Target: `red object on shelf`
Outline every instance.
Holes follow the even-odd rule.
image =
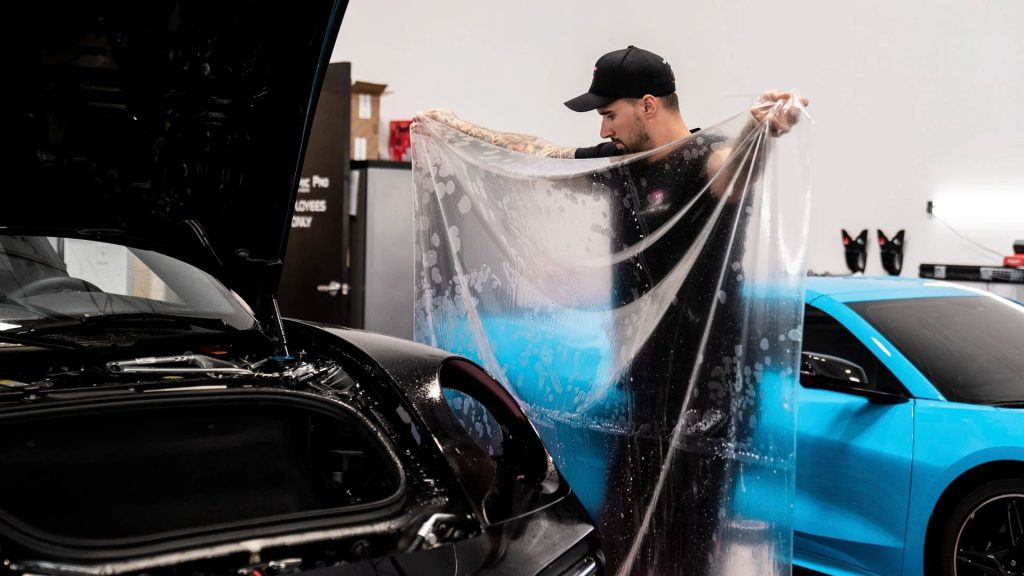
[[[1016,254],[1014,255],[1005,257],[1003,263],[1003,267],[1020,268],[1024,268],[1024,254]]]
[[[406,160],[405,155],[410,146],[410,127],[413,120],[394,120],[390,122],[389,148],[391,160],[396,161]]]

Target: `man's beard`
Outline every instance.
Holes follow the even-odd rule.
[[[650,136],[638,118],[634,123],[636,137],[632,140],[628,142],[624,141],[620,141],[623,146],[623,154],[630,154],[647,151],[653,149]]]

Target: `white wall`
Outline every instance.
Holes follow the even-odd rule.
[[[597,113],[573,114],[560,103],[588,89],[593,63],[602,53],[634,44],[664,55],[675,70],[684,117],[691,126],[708,126],[743,110],[755,95],[768,88],[795,88],[813,100],[815,189],[808,265],[817,271],[845,272],[838,230],[843,227],[855,234],[865,227],[892,233],[905,227],[908,237],[905,276],[916,276],[919,262],[992,264],[998,259],[963,242],[925,213],[926,201],[948,195],[983,195],[994,218],[960,222],[958,213],[949,217],[968,237],[1009,255],[1013,238],[1024,238],[1024,205],[1015,214],[1000,209],[998,201],[1024,202],[1024,0],[869,0],[862,1],[788,0],[779,2],[666,0],[630,3],[609,0],[545,1],[448,0],[443,2],[352,0],[332,60],[352,62],[354,79],[388,83],[391,93],[382,99],[382,119],[408,118],[425,107],[450,107],[465,119],[493,128],[535,134],[564,145],[592,145],[599,142]],[[883,273],[874,244],[869,255],[869,273]]]
[[[71,277],[82,279],[94,284],[105,292],[116,294],[130,294],[131,279],[130,254],[126,247],[100,242],[75,239],[66,239],[64,260],[67,265],[67,272]]]

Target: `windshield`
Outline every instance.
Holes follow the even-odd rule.
[[[211,326],[222,325],[224,329],[250,329],[256,321],[241,301],[212,276],[186,263],[156,252],[101,242],[57,237],[0,235],[0,331],[10,334],[57,326],[75,326],[77,320],[94,320],[99,317],[120,318],[145,321],[149,317],[179,317],[223,321],[207,324]]]
[[[1024,306],[995,296],[980,295],[965,297],[943,297],[861,302],[848,304],[891,341],[933,384],[947,400],[980,404],[992,404],[1024,400],[1024,311]]]

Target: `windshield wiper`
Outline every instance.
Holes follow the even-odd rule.
[[[215,318],[157,313],[125,313],[123,314],[108,314],[92,316],[84,316],[68,320],[40,323],[19,330],[16,334],[33,334],[56,333],[100,326],[107,327],[123,324],[133,327],[158,327],[175,325],[180,326],[205,328],[219,331],[236,330],[222,319]]]
[[[11,298],[6,294],[0,292],[0,305],[7,306],[31,313],[41,318],[57,318],[63,320],[67,320],[74,317],[59,313],[51,309],[26,302],[20,299]]]
[[[82,348],[82,345],[74,342],[64,341],[60,341],[48,338],[43,338],[25,335],[18,333],[11,333],[7,331],[0,331],[0,342],[4,342],[49,349],[75,349]]]

